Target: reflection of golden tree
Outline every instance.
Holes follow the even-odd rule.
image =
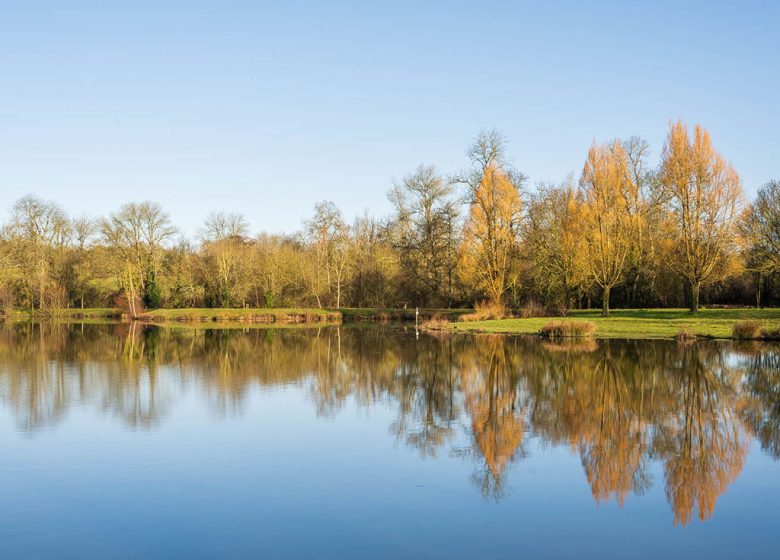
[[[698,510],[699,520],[707,520],[713,513],[717,499],[741,471],[747,451],[747,437],[736,415],[736,375],[727,368],[717,350],[708,357],[700,345],[682,348],[679,373],[678,403],[670,412],[674,415],[670,424],[671,431],[665,435],[662,453],[665,464],[666,494],[672,506],[675,523],[688,524],[692,520],[694,507]]]
[[[612,494],[621,507],[630,492],[641,493],[650,485],[644,470],[646,443],[646,426],[639,414],[642,387],[636,384],[632,368],[623,366],[632,362],[614,358],[607,343],[595,367],[585,372],[589,387],[583,392],[584,396],[582,414],[587,419],[578,444],[584,469],[596,501],[608,500]]]
[[[517,377],[511,373],[507,347],[503,338],[498,336],[480,337],[475,359],[472,363],[464,364],[461,370],[461,388],[464,397],[465,407],[471,419],[471,430],[475,445],[483,458],[485,467],[483,476],[476,478],[484,495],[502,496],[501,477],[506,466],[515,456],[522,442],[524,430],[524,418],[518,398]]]
[[[777,348],[768,349],[765,345],[751,352],[745,367],[745,377],[743,383],[743,397],[740,403],[740,411],[746,423],[759,440],[763,449],[776,459],[780,458],[780,356],[777,352]]]

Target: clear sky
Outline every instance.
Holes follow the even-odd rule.
[[[464,150],[480,128],[499,128],[509,137],[511,161],[534,182],[579,174],[589,143],[638,134],[648,140],[657,159],[670,118],[701,123],[710,130],[715,146],[737,167],[749,196],[763,183],[780,175],[780,1],[545,2],[351,2],[127,1],[0,1],[0,209],[28,192],[61,203],[70,213],[104,214],[131,200],[159,201],[186,233],[191,234],[212,209],[244,212],[256,232],[296,230],[318,200],[332,199],[349,218],[366,210],[381,216],[390,210],[385,194],[392,182],[422,163],[433,163],[446,174],[465,167]]]

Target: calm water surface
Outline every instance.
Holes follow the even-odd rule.
[[[390,328],[208,330],[72,324],[0,326],[0,558],[559,558],[726,558],[775,557],[780,546],[780,346],[704,342],[682,345],[672,342],[606,342],[560,345],[532,339],[485,336],[438,337]]]

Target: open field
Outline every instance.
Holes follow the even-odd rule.
[[[780,326],[780,308],[766,309],[744,308],[746,309],[703,309],[693,316],[688,310],[678,309],[633,310],[613,310],[608,318],[601,317],[599,310],[575,310],[570,312],[569,316],[559,320],[589,320],[596,324],[595,337],[600,338],[674,338],[681,329],[690,329],[696,336],[714,338],[731,338],[734,324],[739,321],[750,319],[761,321],[763,326],[769,328]],[[452,323],[442,328],[456,332],[471,332],[521,334],[535,334],[553,318],[530,318],[528,319],[507,319]]]

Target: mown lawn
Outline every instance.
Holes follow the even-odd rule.
[[[566,317],[559,320],[592,320],[597,326],[595,337],[600,338],[672,338],[683,328],[688,329],[698,336],[717,338],[731,338],[734,323],[741,320],[754,319],[761,321],[767,327],[780,326],[780,308],[770,309],[703,309],[694,315],[683,309],[625,310],[613,310],[608,318],[602,318],[599,310],[573,311]],[[541,327],[555,318],[532,318],[530,319],[510,319],[452,323],[448,328],[453,331],[519,334],[536,334]]]
[[[118,318],[121,314],[120,310],[113,308],[62,308],[64,309],[48,310],[48,309],[41,311],[36,309],[32,312],[28,309],[17,309],[5,310],[3,314],[5,318],[25,320],[34,317],[62,319],[113,319]]]

